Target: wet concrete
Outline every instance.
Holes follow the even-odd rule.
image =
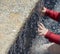
[[[57,28],[59,29],[59,27],[56,26],[60,24],[53,20],[45,16],[42,16],[40,15],[41,13],[39,13],[38,9],[41,8],[41,5],[40,4],[42,3],[42,5],[46,6],[47,8],[49,8],[49,9],[54,9],[55,4],[56,4],[57,0],[53,0],[52,2],[51,0],[48,1],[47,0],[44,0],[43,2],[41,1],[41,3],[39,1],[34,9],[34,12],[31,13],[31,15],[29,16],[29,19],[27,19],[26,23],[24,24],[24,26],[22,27],[22,30],[19,31],[18,33],[18,35],[17,35],[18,37],[17,37],[16,42],[12,45],[12,47],[10,48],[10,50],[8,54],[50,54],[50,52],[47,50],[49,48],[49,46],[51,46],[51,44],[49,44],[49,41],[42,37],[39,37],[36,31],[37,31],[38,26],[37,25],[38,25],[38,22],[42,22],[46,27],[55,32],[55,33],[59,33],[59,31],[57,32]],[[45,47],[44,46],[46,46],[46,51],[44,51]],[[44,49],[42,51],[38,49]],[[53,24],[53,23],[55,23]],[[32,49],[34,49],[32,50]],[[35,50],[35,49],[37,49]],[[44,3],[44,4],[43,3]]]
[[[33,0],[31,3],[31,0],[0,0],[0,54],[8,54],[6,53],[10,50],[9,49],[15,40],[17,36],[17,34],[18,32],[25,22],[25,21],[28,17],[30,13],[35,6],[36,2],[38,2],[38,0]]]
[[[55,54],[56,52],[56,54],[60,53],[59,51],[56,51],[59,49],[59,45],[58,45],[51,43],[46,39],[42,37],[38,36],[37,30],[38,26],[37,27],[38,23],[38,22],[42,22],[46,27],[47,28],[54,32],[58,34],[60,33],[60,24],[46,16],[41,16],[41,13],[38,11],[40,7],[41,8],[43,6],[44,6],[50,9],[54,9],[56,10],[55,4],[56,5],[58,4],[59,6],[58,2],[60,2],[60,1],[54,0],[40,0],[37,4],[35,3],[39,0],[17,0],[19,1],[15,0],[10,1],[12,0],[7,0],[3,1],[5,0],[0,0],[0,5],[1,3],[0,8],[0,54],[53,54],[51,53]],[[58,11],[60,10],[58,9],[57,9]],[[32,10],[33,8],[33,12]],[[58,48],[55,48],[56,47]]]

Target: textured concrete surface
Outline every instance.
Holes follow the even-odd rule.
[[[36,2],[38,2],[38,0],[0,0],[0,54],[7,54],[8,51],[8,52],[10,47],[13,43],[17,36],[17,34],[19,32],[20,28],[22,27],[25,21],[28,17],[30,13],[35,6]],[[45,54],[46,51],[46,54],[48,53],[49,54],[50,53],[50,54],[60,54],[60,52],[58,50],[60,50],[60,46],[52,43],[49,44],[43,44],[43,43],[41,43],[41,41],[39,41],[37,40],[37,43],[36,40],[33,42],[33,45],[31,49],[32,50],[32,54],[37,54],[38,53],[38,54]],[[54,23],[51,20],[48,20],[49,23],[51,21],[52,23],[50,23],[50,25]],[[46,25],[49,25],[47,22],[47,20],[45,20]],[[51,26],[48,26],[48,27],[51,27]],[[42,42],[44,42],[43,40]],[[40,45],[39,42],[40,42]],[[55,30],[55,28],[54,29]],[[58,29],[59,30],[59,29]],[[41,40],[41,39],[40,40]],[[34,42],[35,42],[35,43]],[[41,45],[42,44],[42,45]]]
[[[22,26],[26,19],[29,15],[29,14],[35,6],[35,5],[38,0],[0,0],[0,54],[7,54],[8,51],[11,45],[11,43],[12,45],[16,37],[16,33],[17,34],[19,30]]]

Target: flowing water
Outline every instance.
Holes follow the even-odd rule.
[[[45,52],[43,53],[43,49],[44,47],[41,45],[48,44],[48,43],[51,43],[43,37],[38,36],[38,33],[36,32],[38,27],[38,22],[42,22],[46,27],[47,28],[53,31],[54,32],[59,34],[60,33],[60,27],[59,26],[60,26],[60,24],[46,16],[42,16],[38,14],[41,14],[38,11],[39,8],[41,8],[41,5],[40,4],[42,3],[42,6],[44,6],[50,9],[53,9],[59,11],[60,8],[59,7],[60,7],[59,3],[60,4],[60,0],[57,1],[57,0],[43,0],[37,3],[36,7],[34,8],[34,11],[31,13],[31,15],[29,16],[29,19],[27,19],[26,23],[24,24],[24,26],[22,27],[21,31],[19,31],[17,36],[18,36],[15,42],[14,43],[11,47],[9,51],[8,54],[49,54],[49,52]],[[40,2],[42,2],[40,3]]]

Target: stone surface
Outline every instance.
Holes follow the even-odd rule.
[[[39,45],[37,44],[34,46],[33,47],[31,50],[32,50],[32,54],[60,54],[60,45],[54,44],[56,43],[51,43],[47,44]],[[36,46],[37,46],[37,47],[36,48]]]
[[[33,41],[32,48],[31,48],[32,54],[60,54],[59,50],[60,50],[60,45],[57,45],[57,44],[53,44],[46,41],[46,40],[43,39],[43,37],[41,37],[39,38],[39,36],[38,37],[36,36],[35,40]],[[57,34],[57,33],[60,34],[59,30],[60,31],[60,26],[59,26],[60,24],[57,22],[49,18],[49,17],[45,17],[42,19],[42,22],[46,26],[46,28],[50,29],[52,31]],[[48,7],[49,9],[55,9],[56,11],[60,11],[60,8],[59,7],[60,7],[59,3],[60,4],[60,1],[58,0],[58,3],[57,0],[53,0],[53,1],[52,0],[44,0],[45,2],[45,6]],[[57,4],[56,3],[57,3]],[[56,7],[55,6],[56,6]]]
[[[38,2],[38,0],[0,0],[0,54],[7,54],[8,51],[9,51],[10,46],[12,45],[17,36],[17,34],[20,31],[20,28],[23,26],[24,23],[25,23],[25,21],[27,18],[30,18],[28,17],[33,8],[35,7],[36,2]],[[28,45],[26,46],[27,49],[27,46],[31,46],[29,45],[31,40],[34,39],[32,42],[32,47],[31,47],[32,54],[49,54],[50,53],[50,54],[55,54],[56,53],[56,54],[60,54],[60,52],[58,51],[58,48],[60,50],[59,48],[60,48],[60,46],[55,44],[51,43],[48,44],[47,41],[44,38],[41,38],[41,37],[40,38],[38,36],[34,39],[34,37],[32,37],[32,39],[28,39],[31,38],[31,37],[28,37],[25,39],[25,36],[23,40],[24,42],[26,42],[26,45]],[[44,19],[42,20],[44,24],[46,25],[47,28],[49,28],[54,31],[55,30],[56,33],[59,33],[60,31],[59,29],[60,29],[60,27],[57,27],[58,25],[57,23],[50,19],[48,19],[48,20],[44,18]],[[28,36],[29,35],[29,36],[34,36],[35,34],[32,34],[35,33],[34,31],[35,31],[35,25],[37,25],[35,24],[35,20],[37,21],[35,18],[38,17],[36,15],[33,14],[32,16],[29,17],[33,17],[33,20],[31,21],[31,20],[29,20],[30,21],[26,27],[29,27],[30,26],[30,28],[26,28],[31,30],[31,28],[34,28],[34,29],[32,29],[32,30],[34,30],[33,32],[30,34],[30,31],[29,30],[27,30],[27,33],[24,33],[24,35],[27,35]],[[55,0],[54,0],[54,2],[50,0],[47,1],[47,0],[44,0],[46,2],[46,4],[48,7],[51,7],[51,8],[55,6],[53,4],[55,4]],[[20,43],[19,43],[19,40],[17,41],[18,43],[15,44],[20,47],[19,45]],[[16,50],[16,48],[15,47],[17,47],[15,45],[13,46],[14,48],[11,49],[13,49]],[[11,52],[12,51],[12,53],[9,54],[13,54],[13,50],[10,51]],[[25,53],[26,53],[25,50],[27,51],[26,49],[24,50]],[[51,3],[49,3],[51,1]],[[29,25],[29,23],[31,24]],[[26,40],[24,41],[24,39]],[[25,44],[25,43],[23,43],[23,44]],[[17,50],[20,49],[19,48]],[[18,54],[20,54],[19,52]],[[50,4],[52,4],[50,5]],[[34,22],[32,23],[32,22]],[[53,23],[55,23],[53,24]],[[21,44],[22,45],[22,43]],[[49,2],[48,2],[49,1]],[[60,9],[59,9],[60,10]],[[33,25],[34,24],[34,25]],[[34,26],[34,27],[33,26]],[[58,29],[57,28],[58,28]],[[55,29],[56,29],[56,30]],[[29,34],[28,34],[29,33]],[[30,34],[30,35],[29,34]],[[38,38],[37,38],[38,37]],[[21,38],[22,39],[22,38]],[[24,45],[23,45],[24,46]],[[14,46],[15,46],[15,47]],[[17,53],[16,54],[17,54]]]
[[[16,37],[16,35],[20,29],[23,25],[26,19],[28,18],[29,14],[35,6],[35,5],[38,0],[0,0],[0,54],[7,54],[8,51],[10,47],[13,43]]]

